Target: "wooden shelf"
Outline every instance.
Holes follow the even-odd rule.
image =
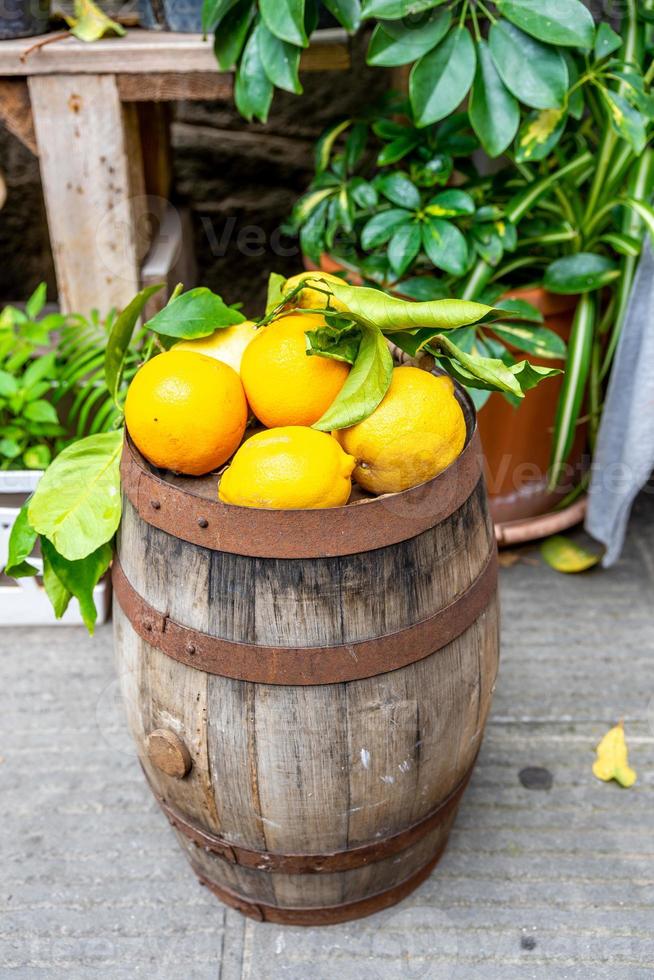
[[[108,74],[115,75],[174,74],[208,74],[229,77],[231,72],[218,72],[211,38],[205,40],[202,35],[151,31],[135,28],[128,30],[126,36],[106,38],[92,43],[86,43],[70,37],[54,42],[36,50],[23,60],[24,52],[40,38],[23,38],[0,42],[0,76],[30,76],[54,74]],[[342,70],[348,68],[350,63],[347,33],[340,29],[326,29],[314,33],[311,45],[303,54],[300,68],[305,71]]]

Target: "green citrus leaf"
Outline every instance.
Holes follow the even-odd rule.
[[[14,578],[33,576],[38,573],[38,569],[26,560],[31,556],[36,542],[37,534],[30,525],[27,512],[29,504],[29,499],[21,508],[15,520],[11,530],[9,539],[7,564],[4,570],[5,575]]]
[[[206,287],[198,287],[181,294],[156,314],[145,326],[163,336],[185,339],[192,339],[210,335],[217,329],[244,322],[246,317],[237,310],[225,304],[221,297]]]
[[[72,561],[84,558],[111,539],[117,530],[121,515],[121,502],[119,466],[123,440],[123,430],[88,436],[66,448],[58,455],[42,477],[28,506],[28,520],[33,529],[51,542],[62,556]]]
[[[361,340],[355,362],[341,390],[333,403],[313,427],[322,431],[330,431],[347,427],[356,424],[369,416],[381,402],[390,385],[393,368],[393,361],[385,337],[377,327],[366,325],[362,327]]]

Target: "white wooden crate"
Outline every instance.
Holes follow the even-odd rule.
[[[0,579],[0,626],[41,625],[82,625],[83,623],[77,600],[73,598],[63,617],[57,621],[39,576],[14,580],[2,575]],[[10,471],[0,472],[0,569],[4,569],[7,562],[10,532],[21,507],[28,495],[35,489],[42,473],[33,471]],[[94,590],[94,597],[98,614],[98,623],[104,623],[109,617],[111,596],[110,581],[107,575]],[[36,556],[29,559],[37,568],[42,569],[42,560]]]

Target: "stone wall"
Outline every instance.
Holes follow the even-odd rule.
[[[354,113],[388,85],[383,71],[365,69],[362,40],[358,40],[350,71],[304,74],[305,93],[299,97],[277,92],[268,124],[246,124],[228,102],[178,103],[173,107],[172,137],[174,168],[173,203],[191,209],[199,281],[222,293],[230,301],[242,300],[248,313],[256,313],[261,307],[270,270],[291,274],[302,266],[297,243],[281,234],[280,227],[312,176],[314,143],[324,127],[334,120]],[[16,139],[0,128],[0,168],[4,172],[8,190],[7,202],[0,214],[0,301],[24,298],[42,278],[51,286],[50,297],[54,299],[54,278],[37,162]]]

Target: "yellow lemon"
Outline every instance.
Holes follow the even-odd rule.
[[[244,391],[237,373],[229,366],[215,359],[188,351],[170,350],[145,363],[135,375],[128,390],[125,406],[125,417],[127,428],[137,448],[155,466],[190,475],[203,475],[221,465],[235,452],[243,437],[247,420],[247,409]]]
[[[324,317],[319,314],[290,314],[281,317],[259,330],[257,335],[244,352],[241,368],[241,376],[249,404],[257,418],[268,428],[291,425],[310,426],[316,422],[333,402],[347,378],[350,368],[346,363],[314,355],[308,357],[305,332],[325,326]]]
[[[257,329],[252,321],[246,321],[232,326],[219,329],[209,336],[192,340],[179,341],[170,350],[184,350],[206,355],[227,364],[240,374],[241,364],[244,351],[250,342],[257,334]]]
[[[342,506],[347,502],[351,491],[351,475],[356,463],[329,434],[301,426],[287,426],[256,433],[243,444],[221,478],[218,490],[219,497],[223,502],[240,506],[271,509],[306,509]]]
[[[328,302],[332,309],[342,311],[347,309],[344,303],[334,298],[329,299],[322,290],[329,289],[329,282],[334,282],[343,285],[347,285],[342,278],[332,274],[319,271],[313,272],[303,272],[287,279],[282,290],[284,297],[306,279],[321,280],[321,282],[312,282],[312,285],[304,288],[293,301],[297,307],[304,309],[322,309],[327,307]]]
[[[406,366],[394,369],[390,388],[379,406],[368,418],[353,426],[334,433],[341,446],[358,461],[353,477],[361,487],[375,494],[399,492],[431,479],[451,464],[463,449],[466,437],[466,425],[462,410],[456,399],[452,380],[447,376],[436,376],[418,368]]]

